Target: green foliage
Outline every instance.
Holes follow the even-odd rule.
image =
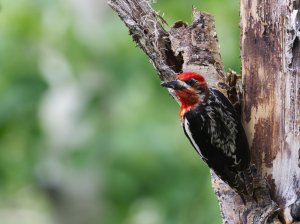
[[[38,55],[36,43],[39,33],[39,23],[40,17],[36,7],[31,4],[25,4],[24,1],[20,8],[13,4],[8,3],[3,6],[0,22],[0,36],[1,42],[0,46],[1,50],[0,59],[0,128],[0,149],[0,188],[3,195],[7,191],[15,190],[23,184],[31,181],[30,173],[33,168],[33,161],[37,153],[36,145],[41,137],[37,119],[37,110],[40,98],[47,87],[46,83],[40,77],[37,64],[37,59]]]
[[[199,159],[182,132],[178,119],[178,106],[159,85],[159,81],[154,70],[144,53],[134,45],[127,30],[114,12],[106,6],[105,1],[55,1],[3,0],[0,16],[0,156],[0,196],[8,200],[0,205],[0,211],[11,206],[10,202],[17,192],[23,192],[15,204],[47,214],[55,213],[60,223],[68,223],[60,216],[69,216],[68,212],[63,212],[63,205],[67,205],[71,211],[74,205],[87,206],[80,201],[85,200],[96,209],[95,213],[90,209],[85,223],[128,224],[142,223],[149,224],[220,223],[217,201],[211,189],[209,171],[203,162]],[[238,70],[240,66],[239,55],[238,2],[229,0],[223,1],[183,1],[159,0],[153,6],[165,13],[165,17],[169,24],[179,19],[190,21],[190,12],[193,4],[201,10],[207,11],[216,16],[216,24],[225,66]],[[28,200],[28,188],[31,189],[30,197],[32,201],[30,205],[22,203]],[[36,206],[46,208],[42,212]],[[52,209],[44,204],[53,205]]]

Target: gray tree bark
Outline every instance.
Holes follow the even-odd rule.
[[[165,22],[162,17],[152,9],[148,0],[110,0],[109,4],[118,14],[121,19],[129,29],[133,39],[138,45],[149,57],[162,81],[173,80],[179,72],[194,71],[204,75],[210,86],[219,88],[231,101],[234,106],[241,111],[251,149],[256,192],[257,201],[245,197],[246,203],[242,202],[241,198],[221,180],[212,173],[212,184],[220,205],[221,215],[224,223],[232,224],[241,223],[294,223],[299,218],[300,206],[300,199],[298,202],[300,174],[299,169],[300,160],[300,81],[298,69],[300,65],[300,43],[298,38],[300,26],[300,15],[298,11],[300,3],[292,0],[279,0],[275,1],[267,0],[241,0],[241,49],[243,81],[243,86],[239,77],[233,72],[225,73],[219,50],[217,37],[212,16],[193,9],[193,23],[189,25],[181,21],[176,22],[168,33],[164,28]]]

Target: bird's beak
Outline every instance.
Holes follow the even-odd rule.
[[[163,82],[162,81],[161,86],[168,88],[170,88],[176,90],[185,89],[186,87],[184,86],[184,82],[183,82],[179,80],[173,80],[175,81]]]

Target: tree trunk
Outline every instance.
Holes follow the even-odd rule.
[[[292,220],[289,209],[299,196],[300,188],[299,184],[300,176],[299,162],[300,150],[300,78],[299,74],[300,58],[299,30],[300,26],[299,2],[291,0],[279,0],[275,1],[265,0],[261,1],[255,0],[241,0],[241,46],[242,70],[244,86],[244,108],[243,108],[245,128],[247,132],[249,142],[251,146],[252,158],[258,169],[260,175],[267,179],[272,199],[285,211],[285,218],[287,222]]]
[[[256,0],[241,0],[241,37],[244,92],[239,77],[233,72],[225,74],[222,60],[220,56],[213,17],[208,14],[193,9],[193,22],[190,26],[181,21],[176,22],[168,33],[163,27],[164,19],[154,11],[148,1],[132,0],[110,0],[109,4],[119,15],[129,29],[133,38],[149,57],[158,72],[161,81],[173,80],[178,73],[188,71],[195,71],[205,76],[210,86],[219,88],[231,101],[238,110],[243,99],[242,113],[245,127],[251,147],[253,167],[256,201],[251,198],[245,198],[245,205],[238,195],[221,180],[212,173],[212,181],[220,206],[223,223],[233,224],[246,223],[291,223],[300,218],[300,199],[298,203],[300,173],[299,169],[300,145],[300,81],[298,70],[300,63],[300,43],[297,35],[300,27],[300,15],[297,10],[300,4],[294,1],[282,0],[273,1],[267,0],[260,1]]]

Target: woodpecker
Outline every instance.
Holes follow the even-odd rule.
[[[247,138],[239,117],[229,100],[219,91],[213,88],[209,88],[203,76],[193,72],[186,72],[178,75],[174,81],[164,82],[160,84],[167,88],[174,94],[181,105],[179,114],[181,123],[185,134],[196,151],[207,164],[215,173],[218,176],[241,196],[244,202],[244,195],[253,196],[253,179],[251,169],[251,165],[250,152]]]

